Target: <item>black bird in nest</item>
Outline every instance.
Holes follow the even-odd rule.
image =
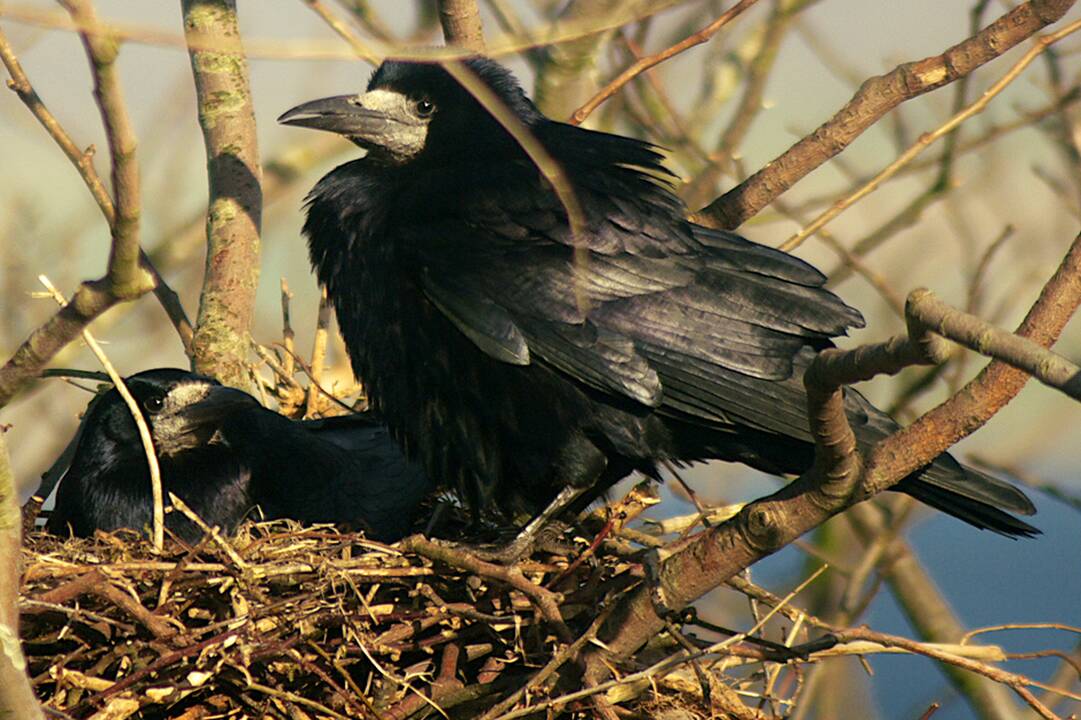
[[[347,528],[364,530],[377,539],[396,540],[409,530],[415,509],[432,487],[419,467],[407,461],[382,426],[363,414],[297,422],[261,406],[252,396],[203,376],[177,369],[156,369],[135,374],[124,381],[147,419],[160,467],[163,491],[177,495],[209,525],[231,531],[257,506],[265,518],[290,518],[307,523],[335,523]],[[46,527],[52,533],[88,536],[96,529],[143,528],[151,524],[152,510],[150,479],[145,453],[128,406],[114,387],[92,401],[83,420],[72,462],[60,482],[55,505]],[[177,510],[166,515],[166,526],[184,540],[194,543],[203,535],[199,527]]]
[[[367,151],[366,156],[335,168],[309,193],[305,232],[318,280],[327,287],[356,373],[406,453],[421,462],[429,476],[456,486],[476,511],[546,508],[503,553],[509,559],[524,552],[541,524],[568,507],[581,507],[633,470],[658,478],[658,464],[723,458],[776,474],[801,473],[813,460],[802,375],[817,350],[832,346],[832,338],[864,324],[861,315],[823,287],[825,276],[802,260],[739,236],[690,223],[656,148],[647,142],[552,121],[538,111],[509,71],[479,56],[458,65],[517,119],[505,125],[443,66],[435,62],[387,60],[375,71],[365,92],[307,102],[284,113],[279,122],[339,133]],[[1035,507],[1016,487],[964,467],[945,453],[894,487],[979,528],[1026,537],[1039,531],[1009,513],[1032,514]],[[870,445],[899,426],[850,389],[845,403],[858,440]],[[534,139],[558,165],[573,194],[572,214],[510,128],[515,125]]]

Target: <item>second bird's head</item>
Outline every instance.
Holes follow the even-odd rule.
[[[342,135],[368,151],[370,161],[389,166],[400,166],[451,162],[457,159],[480,159],[500,146],[516,143],[502,123],[489,108],[494,100],[527,127],[543,119],[509,71],[489,59],[474,57],[446,66],[434,61],[386,60],[374,72],[365,92],[310,101],[290,109],[278,118],[281,123],[328,131]]]
[[[178,369],[155,369],[132,375],[124,381],[147,421],[158,457],[168,457],[219,441],[224,423],[236,413],[248,409],[261,407],[253,397],[241,391],[221,385],[213,379]],[[83,426],[104,434],[104,439],[129,447],[139,447],[140,442],[137,427],[126,404],[118,391],[113,388],[93,402]]]

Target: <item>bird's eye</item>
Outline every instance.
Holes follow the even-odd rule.
[[[429,117],[435,112],[435,104],[429,98],[422,98],[416,101],[415,106],[416,112],[422,117]]]
[[[153,414],[161,411],[164,405],[164,398],[158,395],[154,395],[145,399],[143,405],[146,411]]]

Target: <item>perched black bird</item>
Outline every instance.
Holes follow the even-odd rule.
[[[570,503],[591,499],[635,469],[656,478],[658,461],[731,460],[775,473],[799,473],[814,459],[801,377],[816,350],[832,346],[831,338],[864,324],[860,314],[823,288],[824,276],[804,261],[731,233],[704,228],[685,220],[686,208],[673,193],[660,154],[647,142],[550,121],[538,111],[509,72],[489,59],[475,58],[464,62],[558,163],[573,189],[582,217],[576,234],[556,193],[513,135],[440,64],[387,60],[375,71],[365,93],[311,101],[287,111],[278,121],[342,134],[367,151],[366,157],[344,164],[322,178],[309,195],[305,231],[314,268],[332,299],[355,370],[408,455],[419,458],[430,476],[453,483],[478,508],[522,503],[532,510],[556,499],[528,528],[517,550],[544,519]],[[1033,514],[1034,508],[1024,494],[1007,484],[964,467],[945,454],[895,487],[977,527],[1022,537],[1039,531],[1008,513]],[[851,389],[846,402],[859,441],[872,444],[898,426]]]
[[[415,509],[432,487],[418,467],[406,461],[383,427],[361,414],[310,421],[294,421],[265,408],[245,392],[222,386],[212,379],[177,369],[154,369],[131,376],[125,382],[147,417],[159,462],[164,492],[173,492],[209,524],[231,531],[257,505],[266,518],[291,518],[304,522],[327,522],[365,530],[378,539],[395,540],[408,531]],[[72,463],[61,481],[47,530],[59,534],[91,535],[95,529],[142,528],[151,523],[152,509],[149,472],[144,451],[129,410],[116,389],[112,389],[92,401],[84,419]],[[197,526],[176,510],[167,515],[166,526],[186,540],[195,541],[203,535]]]

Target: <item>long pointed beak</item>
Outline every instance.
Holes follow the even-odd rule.
[[[192,432],[211,426],[218,427],[225,418],[238,410],[261,407],[251,395],[233,388],[222,386],[214,386],[202,399],[184,408],[181,413],[185,428],[187,432]]]
[[[375,137],[387,130],[388,117],[382,112],[362,107],[357,101],[357,95],[344,95],[314,100],[297,106],[285,112],[277,119],[279,123],[317,129],[357,138]]]

